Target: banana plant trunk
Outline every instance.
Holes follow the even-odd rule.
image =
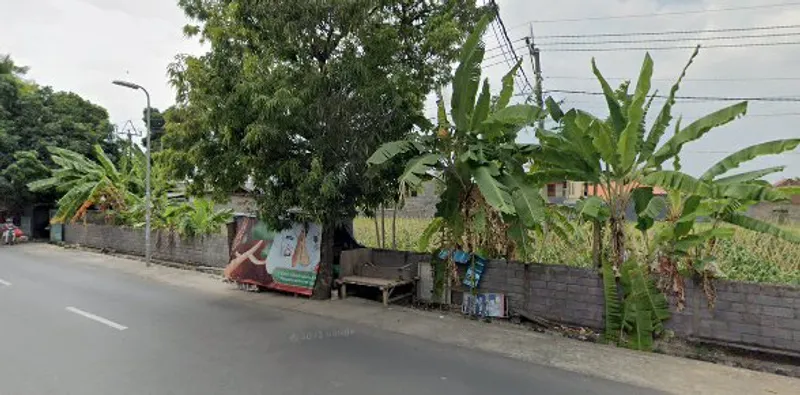
[[[381,224],[381,228],[380,247],[385,249],[386,245],[386,236],[385,215],[385,207],[383,204],[380,206]]]
[[[600,268],[602,264],[601,258],[602,250],[602,222],[595,220],[593,223],[593,244],[592,248],[593,264],[595,267]]]
[[[615,269],[621,267],[625,260],[625,213],[624,200],[620,199],[621,200],[615,200],[611,206],[610,228],[611,236],[610,234],[611,245],[612,261]]]
[[[395,202],[393,211],[392,212],[392,221],[391,225],[392,237],[392,249],[397,249],[396,234],[396,222],[397,218],[398,202]]]

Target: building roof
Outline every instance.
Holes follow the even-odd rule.
[[[777,187],[800,186],[800,178],[793,178],[789,179],[783,179],[779,181],[777,181],[773,186]]]

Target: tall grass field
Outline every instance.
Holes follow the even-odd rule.
[[[727,279],[751,282],[800,285],[800,246],[769,236],[737,228],[734,237],[720,241],[716,246],[713,253],[717,260],[717,265]],[[564,240],[552,233],[539,237],[533,237],[533,247],[534,255],[532,261],[548,264],[557,264],[581,267],[591,267],[591,236],[587,229],[579,228],[570,236],[570,240]],[[417,249],[417,241],[431,219],[397,218],[396,249],[422,252]],[[355,237],[364,246],[376,248],[380,247],[376,233],[374,218],[359,217],[354,220]],[[386,236],[385,248],[392,248],[391,219],[387,218],[385,222]],[[642,240],[635,232],[628,232],[631,236],[628,245],[632,248],[641,248]],[[800,233],[800,226],[795,225],[790,229]]]

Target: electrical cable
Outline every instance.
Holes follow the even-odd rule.
[[[613,16],[574,18],[568,18],[544,20],[531,20],[511,27],[511,30],[521,27],[526,26],[531,23],[537,23],[541,24],[550,23],[577,22],[605,20],[657,17],[680,15],[703,14],[735,11],[739,11],[760,9],[779,8],[800,5],[800,2],[789,2],[787,3],[780,3],[752,6],[745,6],[722,8],[707,10],[678,11],[657,13],[633,14]]]
[[[650,36],[674,35],[689,34],[720,33],[770,30],[793,29],[800,28],[800,23],[793,25],[780,25],[764,26],[745,28],[724,28],[716,29],[694,30],[678,30],[654,32],[653,31],[647,32],[615,33],[602,33],[582,34],[560,35],[541,35],[536,37],[545,39],[554,38],[583,38],[606,37]]]
[[[778,102],[800,102],[800,97],[738,97],[694,96],[675,96],[676,99],[687,100],[710,101],[747,101]],[[605,94],[601,92],[595,92],[576,90],[570,90],[552,89],[545,92],[546,93],[555,93],[576,94],[598,96],[602,96]],[[668,96],[660,95],[655,95],[656,98],[668,98]]]
[[[650,43],[674,42],[693,41],[728,40],[740,40],[762,38],[789,37],[795,37],[800,36],[800,32],[792,32],[788,33],[777,33],[761,34],[745,35],[725,36],[703,37],[673,38],[645,39],[619,40],[589,41],[558,41],[541,43],[541,47],[545,49],[549,46],[562,45],[591,45],[614,44]]]
[[[681,45],[677,46],[655,47],[628,47],[606,48],[557,48],[543,49],[542,52],[601,52],[624,51],[655,51],[666,50],[689,49],[695,49],[697,45]],[[792,45],[800,45],[800,41],[790,41],[788,42],[778,42],[735,44],[713,44],[701,46],[701,49],[736,48],[765,47]]]

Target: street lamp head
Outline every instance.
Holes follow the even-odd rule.
[[[115,80],[114,79],[113,84],[137,90],[141,88],[142,87],[136,84],[124,81],[119,80]]]

